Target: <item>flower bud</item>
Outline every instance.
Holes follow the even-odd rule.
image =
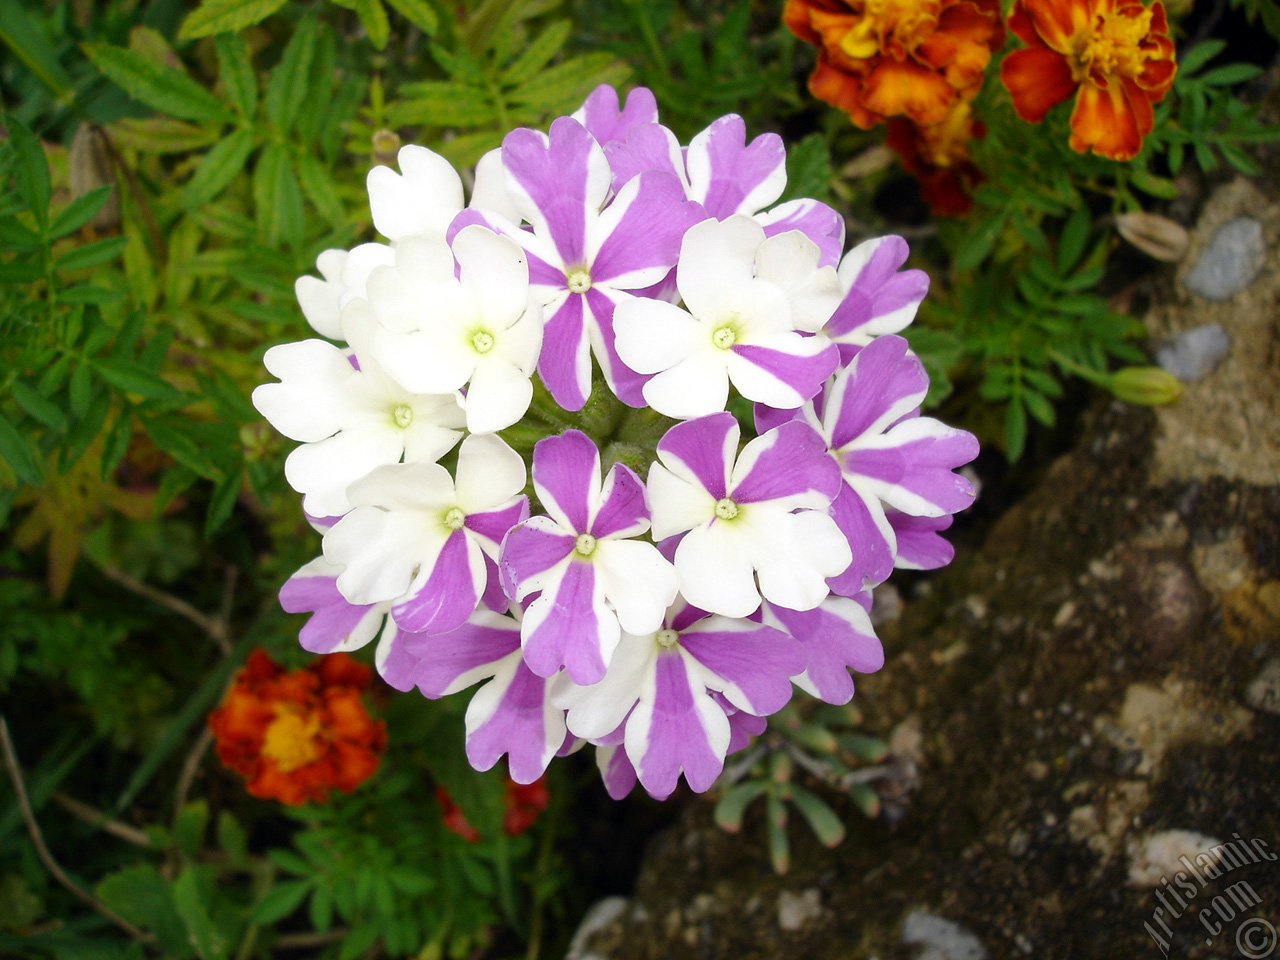
[[[401,143],[399,136],[395,131],[387,129],[381,129],[374,132],[371,139],[372,143],[371,158],[375,164],[387,165],[389,166],[395,163]]]
[[[1168,405],[1178,400],[1182,392],[1182,385],[1173,375],[1158,367],[1130,367],[1119,370],[1111,376],[1108,385],[1116,397],[1128,403],[1151,406]]]

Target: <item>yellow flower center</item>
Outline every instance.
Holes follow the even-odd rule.
[[[1107,77],[1119,75],[1132,77],[1140,73],[1148,54],[1139,45],[1149,35],[1152,12],[1149,8],[1136,15],[1111,12],[1099,14],[1092,33],[1077,35],[1075,51],[1068,59],[1074,81],[1083,82],[1090,79],[1101,81]]]
[[[940,4],[937,0],[865,0],[861,20],[841,38],[839,46],[842,52],[854,59],[865,59],[884,52],[885,39],[892,38],[907,51],[912,50],[936,28]]]
[[[592,279],[588,270],[583,267],[579,267],[568,272],[566,276],[567,286],[571,293],[582,294],[588,291],[592,285]]]
[[[595,537],[588,533],[582,533],[577,536],[575,540],[575,552],[584,557],[589,557],[595,550],[597,546],[597,541]]]
[[[466,519],[466,514],[460,507],[453,507],[446,512],[443,518],[443,522],[446,527],[451,530],[457,530],[464,526]]]
[[[664,629],[657,632],[655,639],[659,647],[666,649],[670,649],[676,645],[679,636],[678,632],[672,629]]]
[[[474,333],[471,339],[471,343],[474,350],[480,354],[485,354],[492,350],[495,344],[495,340],[493,336],[486,331],[481,330]]]
[[[738,516],[739,510],[738,505],[728,498],[723,498],[716,502],[714,509],[715,516],[722,520],[732,520]]]
[[[288,773],[313,762],[323,756],[326,748],[319,718],[316,713],[293,704],[276,704],[274,708],[276,715],[265,731],[261,755],[273,761],[281,773]]]
[[[402,429],[406,429],[412,424],[414,416],[412,407],[406,404],[402,404],[395,407],[393,414],[393,418],[396,426]]]

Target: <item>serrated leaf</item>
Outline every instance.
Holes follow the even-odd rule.
[[[3,413],[0,413],[0,454],[13,470],[19,481],[32,486],[37,486],[42,482],[43,476],[42,466],[32,446]]]
[[[174,904],[187,929],[191,941],[202,960],[226,960],[231,946],[229,932],[213,920],[207,908],[206,898],[199,888],[196,868],[188,867],[182,871],[172,888]]]
[[[220,100],[193,79],[167,65],[148,59],[133,51],[103,43],[84,44],[85,51],[103,73],[133,98],[163,113],[184,119],[200,121],[231,121],[233,115]]]
[[[248,857],[248,840],[246,832],[241,824],[229,810],[222,810],[219,814],[216,827],[218,845],[233,866],[245,863]]]
[[[954,256],[954,267],[958,270],[968,270],[977,266],[987,257],[1004,226],[1006,213],[1000,212],[973,226]]]
[[[104,240],[76,247],[59,257],[54,264],[54,269],[58,271],[81,269],[99,265],[113,259],[121,253],[128,241],[126,237],[114,237]]]
[[[96,885],[95,892],[100,900],[132,923],[154,934],[160,947],[169,955],[178,958],[190,957],[193,953],[192,946],[188,941],[181,917],[176,909],[170,886],[160,875],[154,866],[148,863],[136,863],[107,876]]]
[[[124,118],[114,121],[109,127],[115,139],[125,145],[144,151],[162,154],[184,152],[200,148],[219,140],[221,125],[209,125],[199,126],[179,120],[156,116],[145,118]]]
[[[311,62],[314,55],[318,26],[314,16],[307,16],[300,21],[282,55],[280,62],[272,72],[266,87],[265,104],[267,115],[281,132],[287,132],[293,125],[298,115],[299,108],[307,96],[307,87]]]
[[[132,413],[127,407],[121,411],[107,436],[103,450],[100,474],[101,478],[105,480],[113,473],[126,454],[132,438]]]
[[[294,246],[300,241],[303,227],[303,208],[301,190],[291,164],[287,148],[279,144],[271,144],[261,153],[254,174],[254,199],[258,224],[265,240],[270,246],[284,242]]]
[[[215,198],[243,170],[254,147],[254,138],[251,129],[239,128],[218,143],[204,156],[191,179],[183,189],[182,202],[186,209],[191,210],[202,206]]]
[[[1076,265],[1083,253],[1088,240],[1089,229],[1092,223],[1091,213],[1086,206],[1081,206],[1068,218],[1059,237],[1057,256],[1057,269],[1059,273],[1066,274]]]
[[[208,507],[204,529],[204,537],[211,537],[226,521],[231,515],[237,500],[242,485],[243,467],[231,471],[216,485]]]
[[[1055,413],[1052,405],[1042,394],[1030,389],[1026,389],[1021,393],[1021,398],[1031,416],[1046,427],[1052,427],[1055,421]]]
[[[175,817],[173,831],[175,845],[178,851],[190,857],[195,857],[202,849],[210,815],[207,801],[200,799],[185,804]]]
[[[1220,40],[1207,40],[1195,45],[1191,50],[1179,54],[1179,80],[1188,79],[1205,64],[1224,50],[1227,42]]]
[[[251,54],[243,38],[235,34],[228,33],[218,36],[215,42],[219,65],[219,80],[225,95],[241,115],[251,123],[255,117],[258,101],[258,87]]]
[[[49,43],[37,22],[21,3],[5,2],[0,4],[0,42],[15,56],[59,99],[70,95],[73,91],[73,82],[61,64],[57,52]]]
[[[811,134],[786,152],[787,189],[782,199],[811,198],[824,202],[829,197],[832,172],[826,138],[821,134]]]
[[[1201,75],[1197,79],[1202,83],[1208,86],[1229,86],[1244,82],[1257,76],[1262,72],[1260,68],[1252,64],[1240,63],[1235,63],[1213,69]]]
[[[259,22],[282,8],[287,0],[206,0],[185,19],[178,35],[180,40],[189,40],[221,33],[235,32]]]
[[[4,116],[9,141],[14,157],[13,176],[16,189],[28,209],[35,218],[41,230],[45,230],[48,224],[48,208],[51,190],[48,162],[40,142],[28,128],[7,112]]]
[[[266,926],[273,925],[296,911],[312,887],[311,880],[288,880],[274,886],[262,896],[254,906],[250,915],[250,923]]]
[[[345,210],[327,166],[317,157],[310,153],[303,153],[297,159],[297,170],[302,188],[318,212],[333,226],[340,226],[345,218]]]
[[[416,26],[429,36],[434,35],[439,25],[437,14],[426,0],[387,0],[390,6],[411,23]]]
[[[481,126],[495,122],[499,116],[487,91],[453,82],[435,81],[407,84],[401,90],[402,99],[388,107],[388,121],[391,126],[430,126],[437,127],[460,126]]]
[[[94,189],[75,199],[55,217],[49,228],[49,239],[57,239],[77,230],[90,220],[105,204],[113,189],[110,185]]]
[[[390,27],[385,10],[380,0],[354,0],[352,6],[370,41],[377,50],[384,50],[390,34]]]
[[[157,374],[146,368],[130,361],[97,358],[91,361],[94,368],[104,381],[124,392],[159,400],[178,400],[182,398],[182,393]]]
[[[57,431],[65,431],[68,424],[66,416],[58,406],[21,381],[15,381],[10,384],[11,396],[27,414],[47,427]]]
[[[181,464],[200,476],[216,481],[222,479],[223,475],[221,468],[208,457],[200,438],[193,435],[187,430],[183,421],[154,418],[144,418],[142,422],[145,430],[156,444]]]
[[[503,83],[509,86],[517,86],[529,80],[557,54],[572,32],[572,23],[568,20],[556,20],[549,25],[524,50],[516,60],[503,72],[502,79]]]
[[[544,70],[529,82],[512,90],[508,96],[514,103],[535,105],[549,112],[576,106],[592,88],[602,83],[619,83],[630,74],[630,68],[620,62],[611,54],[603,52],[586,54]]]

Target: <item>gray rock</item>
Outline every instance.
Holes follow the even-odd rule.
[[[587,946],[594,935],[610,925],[625,912],[629,904],[628,898],[612,896],[599,900],[590,907],[575,933],[565,956],[565,960],[606,960],[593,952],[589,952]]]
[[[801,929],[807,922],[820,916],[822,912],[820,891],[816,888],[809,888],[798,894],[786,890],[780,891],[778,903],[778,923],[780,928],[787,931],[795,931]]]
[[[1262,223],[1250,217],[1238,217],[1221,226],[1201,251],[1195,263],[1183,278],[1183,284],[1190,290],[1209,300],[1225,300],[1249,285],[1261,270],[1266,254]]]
[[[1156,349],[1155,358],[1158,365],[1181,381],[1190,383],[1200,381],[1213,372],[1229,351],[1231,344],[1229,337],[1219,324],[1205,324],[1185,331],[1170,339]]]
[[[976,936],[954,922],[917,908],[904,919],[901,936],[904,943],[923,947],[916,960],[985,960],[987,952]]]
[[[1259,674],[1247,687],[1245,693],[1245,700],[1248,705],[1256,710],[1280,715],[1280,659],[1271,659],[1263,668]]]

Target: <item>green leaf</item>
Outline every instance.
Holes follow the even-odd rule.
[[[69,390],[69,402],[72,413],[78,417],[83,416],[92,400],[93,396],[93,386],[91,365],[83,363],[75,368],[70,377]]]
[[[20,482],[36,487],[43,481],[43,471],[41,463],[28,440],[23,436],[4,414],[0,411],[0,455],[7,461]]]
[[[449,81],[429,81],[403,85],[401,91],[402,99],[388,107],[388,121],[391,126],[430,126],[434,127],[463,126],[482,126],[497,121],[498,114],[489,94],[484,90]]]
[[[185,421],[154,418],[143,418],[143,426],[158,446],[196,474],[217,482],[223,478],[224,472],[207,454],[200,438],[189,430]]]
[[[62,66],[56,51],[48,42],[36,21],[20,2],[5,2],[0,4],[0,40],[59,100],[72,94],[74,83]]]
[[[790,798],[809,824],[818,840],[828,847],[834,847],[840,844],[845,836],[845,828],[836,813],[819,797],[800,784],[792,784]]]
[[[211,537],[226,521],[231,516],[242,485],[243,467],[231,471],[217,484],[209,504],[204,530],[205,538]]]
[[[1203,84],[1216,87],[1233,85],[1241,83],[1256,77],[1262,72],[1260,68],[1252,64],[1236,63],[1212,69],[1196,78]]]
[[[127,49],[100,43],[84,44],[86,52],[103,73],[135,99],[162,113],[188,120],[230,122],[233,115],[219,99],[194,80],[179,71]]]
[[[551,112],[577,105],[593,87],[601,83],[619,83],[630,74],[630,68],[620,62],[611,53],[595,52],[572,59],[542,71],[529,82],[511,91],[510,99],[517,103],[534,105],[543,110]]]
[[[123,392],[160,400],[179,400],[183,397],[182,393],[157,374],[143,366],[127,360],[97,358],[91,361],[93,367],[105,381]]]
[[[282,55],[280,62],[273,71],[267,83],[265,98],[265,105],[268,116],[280,132],[288,132],[296,120],[300,106],[309,94],[307,89],[310,66],[314,54],[318,27],[314,16],[307,16],[299,22]]]
[[[49,229],[49,236],[51,240],[60,238],[77,230],[90,220],[105,204],[113,189],[110,185],[94,189],[75,199],[57,215]]]
[[[1021,398],[1028,411],[1038,422],[1047,427],[1052,427],[1055,420],[1055,412],[1053,406],[1042,394],[1030,389],[1024,389]]]
[[[1025,446],[1027,427],[1026,413],[1019,396],[1014,396],[1006,406],[1004,440],[1006,456],[1010,462],[1015,462],[1022,456]]]
[[[265,241],[270,245],[279,245],[282,241],[294,246],[300,242],[303,229],[303,208],[301,191],[291,163],[287,148],[279,144],[271,144],[261,153],[254,174],[254,198],[258,223]]]
[[[822,201],[829,198],[832,169],[826,138],[822,134],[816,133],[806,137],[788,151],[786,157],[787,189],[783,199],[811,198]]]
[[[96,885],[96,893],[100,900],[132,923],[154,934],[160,947],[169,955],[178,958],[190,957],[193,953],[169,885],[152,864],[143,862],[131,865],[107,876]]]
[[[213,199],[243,170],[254,147],[253,131],[240,127],[215,145],[202,159],[196,171],[183,190],[182,203],[186,209],[193,210],[206,204]]]
[[[128,241],[126,237],[114,237],[76,247],[59,257],[54,264],[54,269],[58,271],[81,269],[100,265],[115,258],[122,252]]]
[[[126,454],[132,438],[132,412],[127,406],[120,413],[108,434],[103,451],[100,475],[104,481],[113,473]]]
[[[416,26],[429,36],[434,35],[439,26],[437,14],[426,0],[387,0],[390,6],[408,21]]]
[[[294,913],[312,888],[312,880],[288,880],[274,886],[263,895],[254,906],[250,914],[250,922],[262,926],[272,925]]]
[[[1059,273],[1066,274],[1076,265],[1083,253],[1088,240],[1089,230],[1092,223],[1092,216],[1087,206],[1080,206],[1067,220],[1060,235],[1057,256],[1057,269]]]
[[[1005,223],[1007,212],[1000,211],[973,226],[955,254],[953,266],[958,270],[967,270],[978,266],[990,252]]]
[[[1136,167],[1130,170],[1130,174],[1133,185],[1146,194],[1163,199],[1177,199],[1181,194],[1179,187],[1171,180],[1151,173],[1140,167]],[[1201,145],[1197,144],[1197,148]]]
[[[1179,70],[1178,79],[1181,81],[1189,78],[1205,64],[1223,51],[1226,47],[1226,42],[1221,40],[1207,40],[1198,44],[1188,51],[1179,55]]]
[[[228,33],[218,36],[215,42],[219,65],[219,79],[225,94],[241,115],[251,123],[255,117],[258,101],[258,87],[251,54],[242,36]]]
[[[257,23],[284,7],[286,0],[205,0],[202,4],[185,19],[178,35],[179,40],[188,40],[223,33],[232,33]]]
[[[214,922],[207,908],[205,896],[199,888],[196,867],[186,867],[174,883],[172,888],[174,904],[186,927],[191,941],[202,960],[225,960],[229,953],[231,941],[223,927]]]
[[[528,44],[519,57],[504,72],[502,76],[503,83],[510,86],[517,86],[531,79],[557,54],[572,32],[572,23],[568,20],[558,20],[551,23],[532,43]]]
[[[175,818],[173,832],[175,845],[179,852],[193,858],[199,854],[204,844],[204,838],[208,825],[210,814],[207,801],[202,798],[188,803],[178,812]]]
[[[48,162],[40,142],[28,128],[7,112],[4,117],[10,145],[13,151],[15,163],[13,171],[15,186],[26,207],[34,216],[42,233],[48,225],[48,210],[51,188]]]
[[[390,28],[386,12],[380,0],[353,0],[352,5],[370,41],[376,49],[383,50],[389,38]]]
[[[244,864],[248,858],[248,844],[247,835],[243,827],[231,812],[223,809],[219,814],[216,827],[218,846],[226,855],[230,863],[234,865]]]
[[[13,398],[26,413],[47,427],[56,431],[65,431],[68,424],[65,414],[58,406],[21,381],[14,381],[10,386]]]
[[[143,118],[123,118],[114,122],[110,129],[120,143],[143,151],[162,154],[188,151],[201,148],[217,141],[222,127],[221,123],[201,126],[160,116]]]
[[[318,212],[334,227],[341,226],[345,219],[345,210],[327,166],[317,157],[310,153],[303,153],[297,157],[297,169],[302,188]]]
[[[741,829],[745,810],[754,800],[764,794],[768,786],[765,781],[749,781],[737,785],[729,789],[716,804],[713,816],[718,826],[730,833],[738,833]]]

